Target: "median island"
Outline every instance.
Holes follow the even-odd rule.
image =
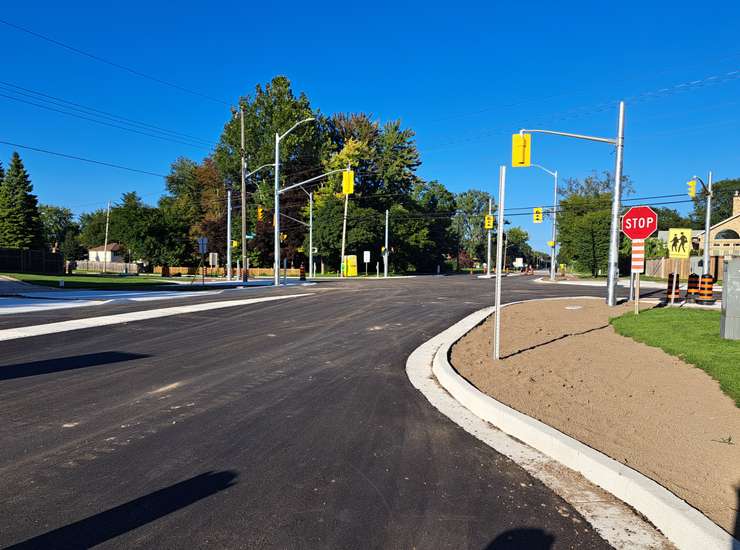
[[[457,341],[451,351],[452,366],[479,390],[521,412],[539,420],[646,475],[679,496],[729,532],[734,531],[740,493],[740,413],[735,392],[740,371],[740,342],[724,342],[722,351],[713,355],[735,368],[712,365],[712,351],[705,349],[699,354],[681,353],[680,341],[691,347],[695,338],[687,336],[699,314],[703,331],[715,318],[704,319],[697,310],[650,310],[653,304],[646,304],[642,314],[634,318],[631,303],[609,309],[601,299],[534,300],[502,308],[501,360],[495,364],[491,358],[492,317]],[[697,362],[713,376],[656,346],[661,346],[661,320],[654,317],[665,314],[666,350]],[[618,334],[609,319],[625,315],[614,324],[652,346]],[[685,321],[679,316],[688,313]]]

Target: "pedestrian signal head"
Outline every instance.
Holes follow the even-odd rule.
[[[484,221],[484,229],[493,229],[494,225],[494,216],[492,215],[486,215]]]
[[[688,195],[693,198],[696,197],[696,190],[697,184],[696,180],[693,179],[687,182],[688,191]]]
[[[531,134],[524,134],[518,133],[512,135],[512,167],[529,167],[531,164]]]
[[[263,207],[259,206],[258,205],[257,212],[257,220],[259,221],[263,221],[264,215],[264,211]]]
[[[543,208],[541,207],[535,207],[533,210],[533,222],[537,224],[542,223],[543,219]]]

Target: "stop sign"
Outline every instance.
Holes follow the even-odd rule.
[[[644,206],[631,207],[622,218],[622,230],[631,240],[640,239],[646,239],[656,231],[658,219],[657,215],[650,207]]]

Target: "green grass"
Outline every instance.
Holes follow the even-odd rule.
[[[651,346],[660,348],[666,352],[702,369],[719,382],[722,390],[735,401],[736,406],[740,407],[740,341],[724,340],[719,335],[720,311],[704,311],[696,309],[657,308],[642,312],[637,316],[631,313],[612,319],[611,323],[617,332]]]
[[[127,277],[111,275],[78,274],[70,275],[49,275],[22,273],[1,273],[27,283],[42,286],[59,288],[59,280],[64,280],[64,288],[69,289],[114,290],[192,290],[196,285],[179,285],[165,279],[159,278],[132,276]]]

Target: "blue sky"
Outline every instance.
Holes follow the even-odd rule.
[[[176,3],[130,1],[117,3],[81,2],[14,3],[4,6],[1,18],[132,68],[230,102],[278,74],[285,74],[323,113],[365,111],[383,120],[399,118],[416,131],[423,162],[420,176],[441,181],[454,191],[476,188],[497,192],[498,165],[510,162],[510,135],[524,125],[613,137],[616,131],[616,100],[627,98],[625,172],[633,179],[637,196],[683,193],[688,176],[714,169],[715,178],[740,177],[740,43],[740,3],[714,2],[711,8],[694,2],[483,2],[479,3],[385,2]],[[86,58],[0,24],[0,50],[5,52],[0,80],[215,142],[229,113],[227,105],[190,95]],[[121,131],[0,97],[0,140],[116,163],[164,174],[177,156],[204,157],[206,150]],[[77,213],[99,207],[133,189],[153,203],[163,189],[163,179],[20,150],[41,202],[69,206]],[[593,170],[614,170],[612,146],[554,137],[534,136],[533,161],[560,172],[563,177],[583,177]],[[509,169],[507,207],[551,205],[551,178],[537,169]],[[535,246],[543,249],[549,237],[549,224],[533,225],[528,215],[513,220],[529,231]],[[6,166],[13,147],[0,144],[0,158]]]

